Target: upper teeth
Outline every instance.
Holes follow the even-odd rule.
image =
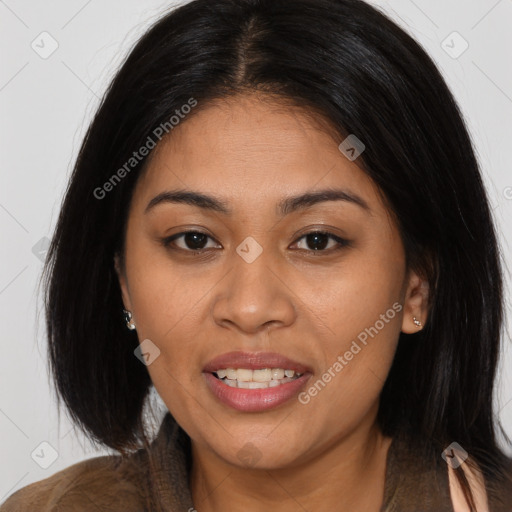
[[[293,370],[277,368],[269,368],[253,370],[240,368],[236,369],[230,368],[225,369],[220,369],[215,372],[220,379],[227,377],[227,379],[245,382],[269,382],[272,380],[280,380],[286,377],[291,378],[295,376],[295,371]],[[297,377],[302,374],[297,373]]]

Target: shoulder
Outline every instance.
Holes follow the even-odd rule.
[[[485,479],[481,470],[477,463],[469,457],[467,458],[472,462],[469,465],[464,463],[461,466],[472,490],[475,500],[475,506],[478,511],[512,512],[512,459],[508,459],[504,471],[504,478],[499,481],[489,481]],[[469,508],[464,498],[460,485],[455,476],[453,468],[448,466],[450,485],[450,489],[455,512],[469,512]]]
[[[137,485],[137,468],[119,456],[108,455],[93,458],[77,463],[54,474],[47,478],[23,487],[10,496],[0,507],[0,512],[37,512],[84,511],[94,510],[109,511],[121,510],[129,512],[140,512],[144,511],[142,494]]]

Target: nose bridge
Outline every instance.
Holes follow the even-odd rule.
[[[245,296],[249,298],[267,294],[272,295],[271,290],[275,285],[272,281],[273,274],[270,269],[273,265],[273,260],[276,256],[272,254],[272,249],[268,247],[265,248],[252,237],[248,237],[238,245],[236,249],[236,256],[233,254],[233,274],[234,284],[239,285],[232,291],[241,296]]]
[[[229,322],[235,324],[241,329],[247,331],[255,331],[265,324],[274,323],[282,325],[288,324],[293,321],[295,311],[291,295],[286,287],[278,277],[279,273],[274,261],[276,257],[271,249],[266,249],[252,237],[247,237],[236,248],[231,257],[232,267],[229,278],[225,281],[224,288],[213,309],[213,313],[217,322]]]

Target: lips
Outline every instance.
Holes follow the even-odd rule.
[[[254,370],[268,368],[278,368],[295,370],[295,372],[301,374],[312,371],[309,367],[301,363],[288,358],[280,354],[271,352],[251,352],[236,351],[221,355],[208,362],[202,371],[206,373],[212,373],[220,369],[229,368],[242,368]]]
[[[292,399],[297,396],[307,383],[312,374],[308,372],[298,378],[273,388],[259,389],[243,389],[230,387],[209,373],[202,373],[205,380],[207,387],[218,400],[225,405],[240,412],[249,413],[264,412],[278,407],[287,403],[293,403]]]

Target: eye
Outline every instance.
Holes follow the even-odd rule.
[[[311,252],[331,252],[331,250],[337,250],[350,245],[350,242],[331,233],[326,231],[317,231],[319,230],[307,233],[300,238],[299,241],[304,239],[309,247],[315,247],[312,249],[305,248],[305,250]],[[329,244],[329,239],[333,241],[334,245],[326,248]]]
[[[203,252],[207,244],[207,239],[213,240],[210,236],[205,233],[198,231],[188,231],[186,232],[182,232],[162,240],[163,245],[168,248],[174,249],[173,245],[180,249],[188,252],[197,253]],[[181,238],[184,246],[175,242]]]
[[[187,231],[162,239],[162,243],[166,248],[173,249],[177,249],[192,253],[198,254],[206,251],[208,242],[208,239],[213,240],[209,235],[200,231]],[[307,246],[312,248],[298,248],[310,252],[329,252],[349,246],[350,242],[327,231],[316,230],[305,234],[299,238],[297,243],[304,239]],[[182,240],[181,246],[175,241]],[[334,242],[329,248],[329,240]]]

